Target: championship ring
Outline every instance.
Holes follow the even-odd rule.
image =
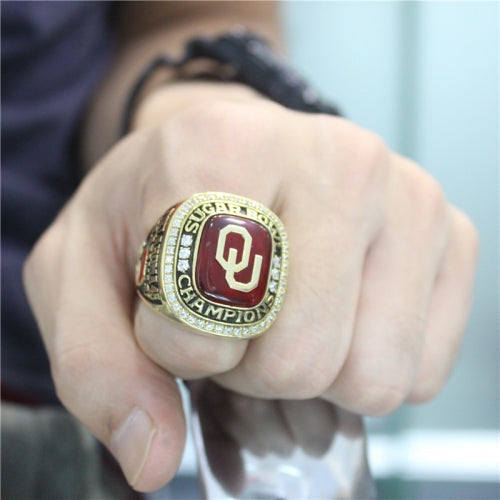
[[[171,208],[158,219],[142,246],[136,269],[136,284],[139,295],[153,308],[164,316],[202,333],[232,338],[247,339],[261,334],[274,322],[281,307],[285,292],[288,268],[288,241],[283,224],[273,212],[258,202],[239,196],[217,192],[208,192],[195,195]]]

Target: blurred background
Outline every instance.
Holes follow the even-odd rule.
[[[500,498],[499,367],[499,86],[499,2],[344,2],[286,1],[283,5],[289,56],[294,65],[319,89],[321,94],[339,105],[348,118],[382,136],[391,148],[415,160],[440,181],[449,199],[472,217],[480,232],[481,248],[474,306],[458,363],[448,384],[437,399],[423,406],[406,406],[390,417],[368,420],[370,461],[379,483],[380,498],[469,498]]]

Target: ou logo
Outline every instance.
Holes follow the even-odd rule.
[[[225,279],[229,287],[234,290],[245,292],[249,292],[255,289],[258,284],[261,272],[263,257],[257,254],[255,255],[253,267],[250,280],[246,283],[238,281],[235,277],[236,274],[244,270],[249,266],[251,253],[252,241],[252,236],[246,228],[233,224],[229,224],[220,230],[216,250],[216,259],[225,271]],[[244,243],[241,258],[237,263],[238,252],[236,248],[230,246],[227,258],[224,257],[224,251],[226,247],[226,239],[230,233],[239,234],[243,239]]]

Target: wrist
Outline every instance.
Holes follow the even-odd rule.
[[[258,92],[243,84],[232,82],[190,80],[171,83],[151,90],[147,95],[143,97],[135,110],[131,125],[132,130],[151,128],[159,125],[173,115],[190,107],[205,103],[223,100],[227,102],[246,102],[263,98]]]
[[[268,42],[259,36],[240,27],[234,27],[232,30],[217,37],[198,36],[186,42],[183,54],[179,57],[173,57],[167,54],[163,54],[152,60],[139,76],[131,90],[124,112],[122,124],[122,135],[128,133],[133,127],[134,115],[138,104],[148,89],[157,87],[165,71],[170,74],[170,82],[174,71],[174,80],[188,81],[204,79],[209,75],[210,80],[240,82],[272,100],[288,108],[300,111],[316,113],[339,114],[338,109],[321,100],[316,92],[296,71],[271,49]]]

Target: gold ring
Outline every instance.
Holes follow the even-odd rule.
[[[185,325],[201,333],[232,338],[246,339],[262,334],[275,320],[283,302],[288,272],[288,242],[283,224],[273,212],[258,202],[240,196],[218,192],[199,193],[167,210],[154,225],[142,247],[136,269],[136,285],[140,297],[154,309],[166,317]]]

